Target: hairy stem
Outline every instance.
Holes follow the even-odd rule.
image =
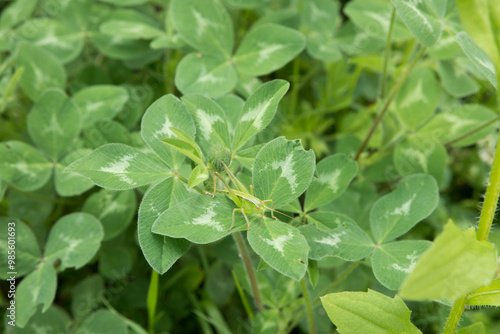
[[[460,321],[463,311],[464,311],[467,297],[463,297],[457,300],[456,300],[451,309],[444,328],[443,333],[444,334],[452,334],[456,333],[456,330]]]
[[[405,81],[419,60],[425,52],[426,48],[424,46],[417,55],[413,61],[408,67],[405,72],[401,75],[396,83],[389,93],[381,109],[371,127],[366,137],[358,151],[355,157],[355,160],[358,160],[360,156],[366,147],[375,131],[375,130],[387,111],[390,104],[395,97],[399,91],[402,85]]]
[[[315,326],[314,319],[312,304],[310,298],[310,296],[305,278],[302,278],[300,282],[303,296],[304,303],[306,308],[306,312],[308,321],[309,333],[311,334],[315,334],[316,332]]]
[[[251,288],[254,296],[254,300],[258,310],[263,312],[264,308],[261,296],[256,277],[251,260],[251,258],[244,240],[240,232],[236,232],[232,234],[237,246],[248,276]]]

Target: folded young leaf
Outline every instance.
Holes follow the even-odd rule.
[[[190,188],[194,187],[203,182],[209,178],[209,174],[207,169],[203,166],[201,165],[197,165],[192,171],[189,178],[188,183],[188,188]]]
[[[65,169],[65,171],[76,172],[90,179],[96,184],[104,188],[115,190],[126,190],[149,184],[156,181],[164,179],[171,176],[171,171],[157,159],[135,148],[122,144],[107,144],[97,149],[90,154],[73,163]]]
[[[44,256],[46,263],[52,264],[58,259],[60,260],[62,269],[73,267],[77,269],[89,262],[99,249],[104,235],[104,231],[100,221],[90,214],[84,213],[72,213],[59,219],[50,230],[45,249]]]
[[[413,334],[422,333],[410,321],[411,312],[399,296],[391,298],[375,291],[369,289],[368,292],[348,292],[332,293],[325,296],[321,297],[322,304],[330,319],[337,327],[338,333],[359,333],[382,334],[392,333],[397,334],[402,333]]]
[[[490,283],[497,267],[497,254],[494,244],[486,241],[477,241],[474,228],[462,231],[450,220],[445,226],[443,232],[435,239],[434,243],[418,262],[412,273],[406,278],[399,293],[402,298],[415,300],[426,299],[445,299],[451,302],[466,295],[477,288]]]
[[[412,228],[417,223],[431,214],[437,206],[439,199],[438,188],[435,179],[429,175],[419,174],[415,174],[402,179],[393,192],[382,197],[374,204],[370,213],[370,223],[371,229],[376,240],[379,244],[385,242],[390,241],[404,234]]]
[[[309,247],[305,238],[297,229],[285,223],[267,217],[259,218],[255,222],[261,222],[261,226],[252,228],[247,235],[248,241],[255,252],[271,267],[282,274],[299,281],[305,274],[307,269]]]
[[[358,167],[356,162],[349,159],[344,154],[336,154],[321,160],[316,167],[318,173],[318,177],[313,179],[307,191],[305,200],[304,211],[307,212],[312,210],[331,201],[343,193],[351,181],[356,175],[358,171]]]
[[[177,178],[168,178],[155,186],[146,193],[139,208],[138,217],[138,236],[139,244],[144,255],[150,266],[156,271],[161,274],[165,273],[190,247],[190,242],[183,239],[176,239],[152,233],[151,229],[156,219],[169,208],[186,199],[190,196],[186,189],[184,184]]]

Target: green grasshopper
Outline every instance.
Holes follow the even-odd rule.
[[[233,230],[235,223],[235,213],[240,212],[242,213],[247,223],[247,229],[250,230],[250,222],[246,214],[255,213],[259,214],[263,217],[266,209],[271,211],[271,216],[277,220],[277,219],[274,215],[274,209],[266,206],[266,203],[271,203],[271,207],[273,202],[272,200],[261,200],[254,196],[254,189],[253,185],[250,185],[250,193],[247,189],[236,177],[230,170],[224,162],[221,162],[228,176],[238,189],[232,189],[224,179],[216,172],[214,172],[214,193],[209,195],[215,196],[216,190],[216,181],[215,177],[218,177],[222,181],[226,188],[226,194],[238,207],[233,210],[232,217],[232,222],[231,227],[227,230]]]

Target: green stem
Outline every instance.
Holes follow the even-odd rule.
[[[233,279],[235,283],[238,293],[239,294],[244,308],[251,322],[253,319],[254,315],[247,298],[243,290],[236,274],[234,270],[232,272]]]
[[[366,147],[375,131],[375,130],[387,111],[390,104],[395,97],[399,91],[401,87],[419,60],[423,55],[427,48],[423,47],[403,74],[399,78],[395,85],[391,90],[386,100],[371,127],[366,137],[358,151],[355,157],[355,160],[358,160],[360,156]]]
[[[292,86],[292,90],[290,100],[290,114],[295,116],[296,112],[297,102],[298,98],[299,84],[300,73],[299,75],[300,65],[300,59],[301,58],[297,57],[294,59],[293,66]]]
[[[232,234],[237,246],[248,276],[250,284],[253,294],[255,303],[259,311],[263,311],[264,309],[261,296],[256,277],[251,260],[251,258],[244,240],[240,232],[236,232]]]
[[[451,145],[464,139],[478,132],[491,125],[500,120],[500,116],[498,116],[493,119],[476,128],[473,129],[460,136],[449,141],[444,144],[445,146],[450,145]]]
[[[307,317],[308,321],[309,331],[310,334],[315,334],[316,332],[314,320],[313,310],[308,289],[307,284],[304,278],[302,278],[300,282],[303,296],[304,303],[306,308]]]
[[[152,270],[149,288],[148,290],[147,299],[148,323],[148,327],[149,333],[153,334],[155,325],[156,317],[156,310],[158,298],[159,274],[154,270]]]
[[[387,72],[388,62],[390,57],[391,43],[392,34],[396,15],[395,14],[395,9],[394,7],[391,16],[391,20],[388,34],[386,44],[384,59],[382,71],[382,77],[381,85],[380,96],[382,99],[385,95],[385,91]]]
[[[451,309],[444,328],[443,333],[444,334],[452,334],[456,333],[457,328],[463,312],[465,308],[466,302],[467,297],[463,297],[457,300],[456,300]]]

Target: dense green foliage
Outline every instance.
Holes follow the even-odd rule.
[[[5,333],[407,333],[499,333],[500,319],[495,309],[476,306],[500,306],[500,280],[496,245],[500,237],[491,227],[500,189],[500,149],[494,160],[499,116],[497,84],[500,76],[500,4],[493,0],[70,0],[17,0],[0,3],[0,272]],[[15,225],[15,261],[8,262],[13,234]],[[8,316],[12,299],[15,304],[15,327]],[[11,272],[19,282],[12,298]],[[486,191],[478,224],[478,210]]]

